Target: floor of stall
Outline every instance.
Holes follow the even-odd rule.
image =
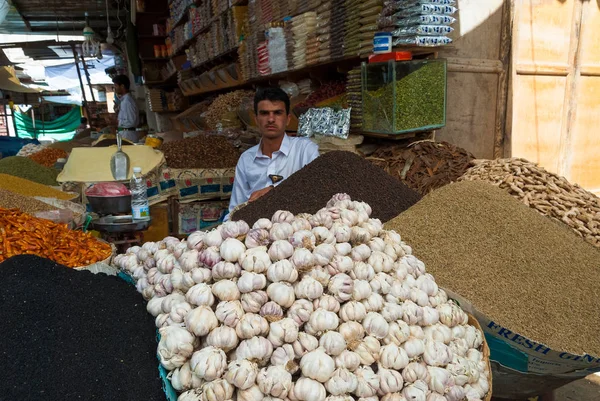
[[[562,387],[555,392],[555,401],[588,401],[600,400],[600,376],[596,375],[591,375],[586,378],[579,380]]]

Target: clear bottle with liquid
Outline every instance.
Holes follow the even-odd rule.
[[[147,186],[141,172],[142,171],[140,167],[133,167],[133,174],[130,181],[130,190],[132,197],[131,203],[132,207],[132,216],[133,220],[149,220],[150,218],[149,206],[147,194]]]

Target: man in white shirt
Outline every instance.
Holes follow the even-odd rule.
[[[254,106],[257,124],[262,136],[260,143],[242,154],[237,164],[233,189],[229,207],[229,213],[238,205],[247,201],[252,202],[264,195],[284,180],[319,156],[318,146],[307,138],[291,137],[285,134],[285,130],[290,121],[290,101],[288,96],[281,88],[264,88],[257,91],[254,100]]]
[[[118,129],[122,137],[135,143],[138,139],[136,129],[139,124],[139,113],[138,108],[130,92],[130,81],[128,77],[124,75],[118,75],[114,77],[113,82],[116,94],[119,98]]]

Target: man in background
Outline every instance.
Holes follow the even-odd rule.
[[[113,82],[116,94],[119,98],[118,127],[118,131],[123,138],[135,143],[138,141],[136,130],[139,124],[139,113],[138,108],[133,97],[130,93],[130,81],[128,77],[124,75],[118,75],[114,77]]]
[[[291,137],[286,134],[285,130],[290,121],[290,100],[287,94],[280,88],[264,88],[257,91],[254,100],[254,108],[258,128],[261,134],[261,140],[259,144],[249,149],[241,155],[236,168],[234,185],[229,207],[229,212],[242,203],[254,201],[267,193],[284,180],[319,156],[318,146],[307,138]]]

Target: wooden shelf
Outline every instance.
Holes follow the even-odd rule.
[[[164,16],[168,14],[168,10],[164,10],[166,11],[145,12],[136,12],[137,16],[146,16],[151,17],[149,16],[160,17],[164,17],[165,19],[168,17]]]
[[[164,41],[167,37],[168,36],[162,35],[137,35],[138,39],[149,40],[147,39],[154,40],[159,40],[159,39]]]
[[[167,57],[163,58],[149,57],[144,57],[140,56],[140,59],[145,62],[167,62],[171,59]]]
[[[195,66],[192,66],[192,69],[195,70],[203,68],[211,64],[220,62],[222,59],[235,53],[237,53],[238,49],[238,46],[235,46],[235,47],[220,54],[209,60],[203,62]]]
[[[227,10],[217,15],[212,17],[206,25],[200,29],[195,33],[193,35],[190,39],[186,40],[182,46],[175,52],[173,54],[171,57],[175,57],[184,53],[185,51],[196,38],[200,35],[208,31],[214,22],[218,20],[218,19],[229,11],[229,8]]]
[[[146,81],[143,85],[150,86],[165,86],[169,85],[176,86],[177,84],[176,80],[174,79],[177,75],[178,71],[174,71],[170,76],[162,80],[156,81]]]

